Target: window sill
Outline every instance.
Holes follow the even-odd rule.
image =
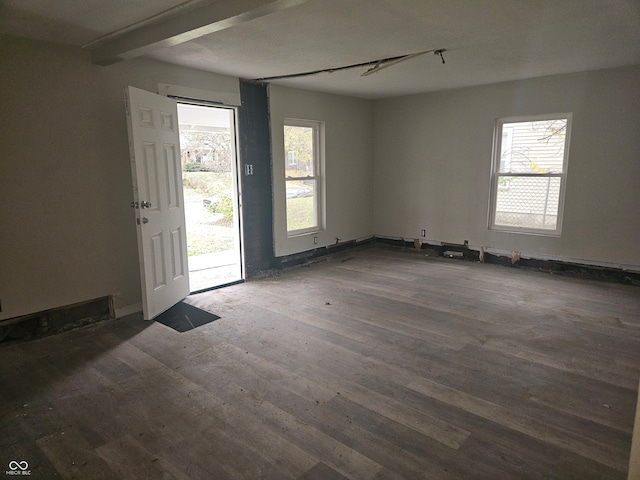
[[[297,230],[289,232],[287,232],[287,239],[294,238],[300,238],[300,237],[317,235],[323,230],[316,227],[312,228],[314,229]]]
[[[495,226],[489,227],[489,231],[500,233],[516,234],[523,235],[550,237],[558,238],[562,236],[560,231],[550,231],[531,229],[524,229]]]

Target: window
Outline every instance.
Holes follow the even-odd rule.
[[[561,230],[564,193],[565,189],[571,120],[571,114],[540,117],[498,120],[496,128],[493,165],[490,228],[497,230],[554,235],[559,235]]]
[[[510,167],[511,162],[512,142],[512,138],[513,128],[503,128],[502,132],[501,149],[500,164],[499,171],[507,171]]]
[[[289,236],[316,231],[322,229],[321,220],[322,216],[321,211],[320,187],[321,177],[321,143],[322,123],[313,121],[286,119],[284,127],[284,150],[287,156],[285,167],[286,201],[287,231]]]

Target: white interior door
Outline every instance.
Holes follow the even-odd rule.
[[[136,217],[144,318],[150,320],[166,310],[187,296],[189,291],[185,222],[180,155],[177,107],[175,100],[129,86],[126,90],[126,103],[133,185],[133,194]]]

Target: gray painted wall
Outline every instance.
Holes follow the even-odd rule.
[[[500,252],[517,250],[537,258],[554,258],[639,267],[640,260],[640,153],[640,66],[541,78],[449,91],[381,100],[375,103],[374,233],[381,236],[419,238],[421,228],[426,228],[428,240],[457,243],[469,240],[471,246],[485,246]],[[515,234],[487,230],[493,132],[496,118],[572,111],[573,119],[566,191],[562,237]]]

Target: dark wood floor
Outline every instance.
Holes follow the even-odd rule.
[[[184,334],[134,316],[53,337],[0,349],[0,474],[11,461],[27,461],[34,479],[371,479],[626,479],[640,368],[640,288],[462,261],[431,258],[412,251],[375,247],[269,278],[190,297],[189,302],[216,313],[222,319]]]

